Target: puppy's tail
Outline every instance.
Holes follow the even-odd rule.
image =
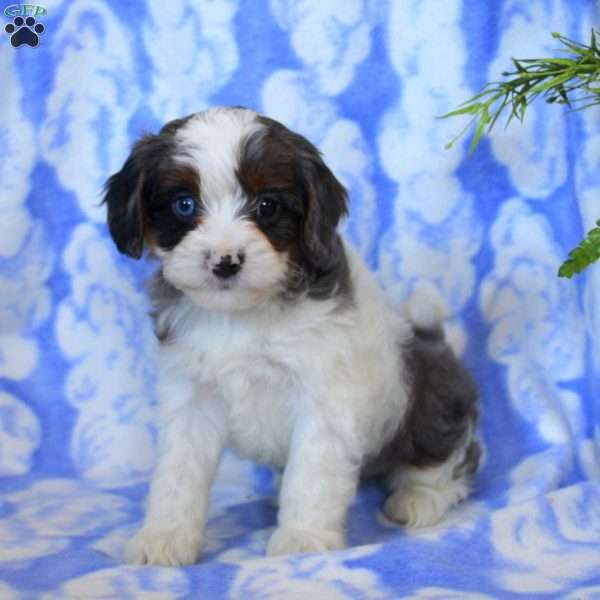
[[[450,312],[448,306],[438,291],[434,287],[421,285],[416,288],[404,305],[404,315],[413,327],[414,334],[418,337],[433,341],[443,341],[445,337],[443,326],[443,322],[450,318]]]

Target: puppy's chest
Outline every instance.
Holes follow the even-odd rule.
[[[298,388],[293,377],[285,367],[264,356],[253,355],[250,359],[250,364],[240,364],[225,372],[217,383],[228,410],[228,443],[239,455],[261,462],[283,466],[286,462],[292,426],[292,418],[295,404],[300,401]]]
[[[301,399],[300,385],[294,369],[282,359],[289,350],[289,342],[270,335],[268,331],[247,330],[229,331],[221,329],[220,334],[215,330],[211,336],[205,336],[202,351],[197,354],[197,366],[201,380],[216,388],[227,409],[228,421],[228,443],[239,455],[260,462],[283,466],[287,458],[294,408]],[[212,339],[212,343],[205,343]]]

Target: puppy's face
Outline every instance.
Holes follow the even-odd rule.
[[[122,169],[107,181],[105,198],[110,232],[119,250],[138,259],[145,247],[161,259],[164,278],[200,306],[216,310],[244,310],[276,295],[305,290],[336,268],[341,250],[335,230],[339,220],[346,210],[346,192],[323,162],[317,150],[305,139],[276,122],[245,109],[228,108],[211,110],[167,123],[158,135],[147,135],[137,142]]]

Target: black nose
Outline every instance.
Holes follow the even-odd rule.
[[[232,258],[230,254],[225,256],[222,256],[220,261],[212,270],[213,274],[218,277],[223,279],[231,277],[238,273],[242,268],[241,264],[236,262],[232,262]]]

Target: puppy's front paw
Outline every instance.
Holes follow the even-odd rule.
[[[266,552],[268,556],[302,553],[314,553],[329,550],[339,549],[344,547],[344,537],[342,531],[330,531],[324,530],[318,531],[287,527],[278,527],[273,534],[268,544]]]
[[[172,529],[159,529],[151,527],[143,527],[126,545],[124,554],[125,560],[128,564],[144,565],[183,566],[193,564],[197,559],[200,551],[201,543],[201,537],[200,533],[193,531],[193,527],[179,527]]]

